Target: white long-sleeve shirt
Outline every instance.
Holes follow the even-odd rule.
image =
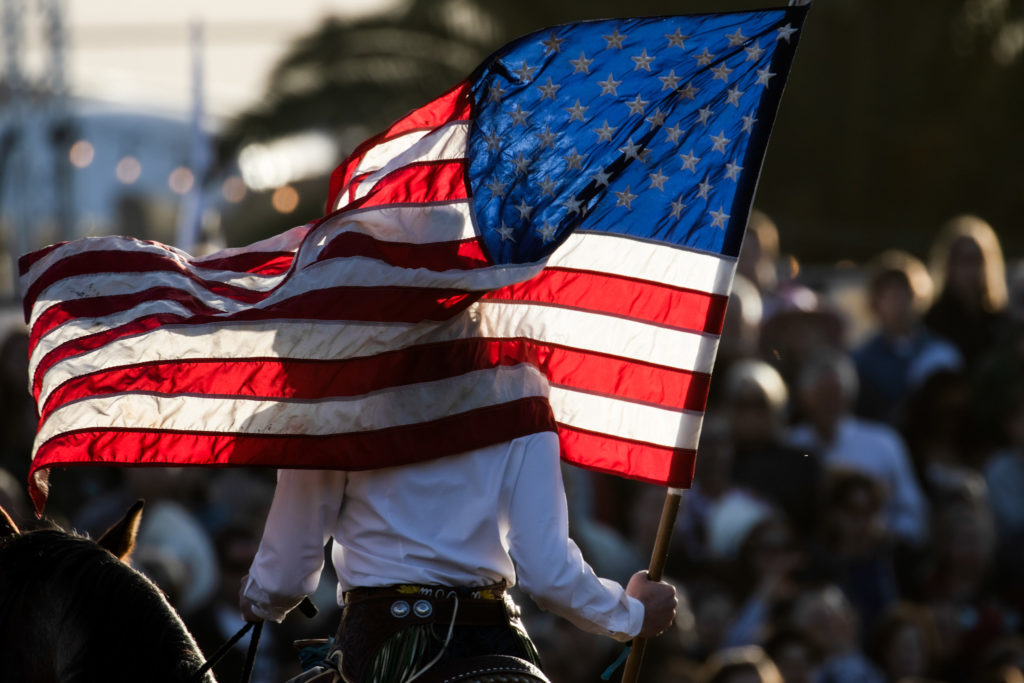
[[[332,560],[339,580],[338,601],[343,605],[343,593],[352,588],[408,583],[464,586],[493,584],[504,579],[510,586],[516,583],[542,607],[564,617],[585,630],[626,641],[640,632],[645,608],[616,582],[597,577],[568,535],[568,515],[559,462],[557,434],[544,432],[496,445],[419,464],[360,472],[281,470],[260,547],[252,565],[245,593],[259,616],[278,621],[316,587],[322,567],[324,543],[333,536]]]

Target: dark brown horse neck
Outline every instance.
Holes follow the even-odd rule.
[[[175,683],[189,681],[204,659],[180,619],[161,593],[150,581],[92,540],[53,528],[8,536],[0,541],[0,681],[18,681],[24,683],[74,683],[90,681]],[[214,683],[212,675],[203,680]]]

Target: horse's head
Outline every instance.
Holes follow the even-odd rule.
[[[123,562],[127,563],[134,547],[144,505],[144,500],[139,500],[133,504],[122,518],[108,529],[96,542],[101,547],[108,551]],[[6,539],[12,536],[20,536],[22,532],[4,508],[0,504],[0,540]]]
[[[87,680],[126,681],[144,680],[173,682],[190,680],[204,660],[194,641],[159,589],[126,563],[134,547],[143,507],[141,499],[96,541],[55,527],[23,532],[0,506],[0,639],[8,656],[0,658],[0,680],[39,681]],[[212,683],[212,674],[202,679]]]
[[[105,532],[101,536],[96,543],[124,562],[127,562],[134,547],[144,505],[144,500],[138,500],[133,504],[122,518]]]

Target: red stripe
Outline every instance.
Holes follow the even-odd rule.
[[[332,211],[338,195],[351,180],[359,164],[371,148],[401,135],[415,130],[436,128],[452,121],[467,120],[471,117],[470,83],[463,81],[432,102],[411,112],[393,124],[383,132],[363,142],[332,172],[326,208],[327,213]]]
[[[551,268],[544,271],[530,280],[488,293],[484,299],[544,303],[609,314],[685,330],[717,334],[721,333],[728,297],[673,287],[648,281],[601,273]]]
[[[24,255],[19,258],[19,275],[22,276],[26,275],[33,265],[51,252],[67,243],[68,242],[59,242]]]
[[[25,304],[31,309],[40,293],[59,280],[70,277],[108,273],[137,274],[142,279],[158,272],[169,272],[179,274],[206,289],[214,295],[227,297],[246,303],[254,303],[266,297],[268,293],[230,285],[200,278],[179,261],[169,256],[147,252],[142,253],[130,251],[111,250],[81,252],[68,256],[49,267],[32,285],[25,294]]]
[[[31,354],[39,340],[49,332],[58,326],[76,318],[85,317],[92,318],[105,316],[130,309],[145,302],[164,300],[177,302],[195,315],[216,315],[218,311],[206,305],[202,301],[185,291],[172,287],[155,287],[135,294],[115,295],[66,300],[50,307],[38,318],[31,331],[29,354]]]
[[[193,262],[196,267],[242,273],[248,273],[267,276],[281,275],[289,269],[295,257],[295,252],[287,251],[279,251],[277,252],[246,252],[221,258],[197,260]]]
[[[547,402],[542,398],[526,398],[499,405],[485,407],[433,421],[373,431],[321,436],[303,435],[294,436],[152,431],[102,430],[69,432],[56,436],[40,446],[33,461],[29,477],[29,489],[37,511],[41,513],[47,495],[36,487],[32,474],[41,469],[82,464],[164,466],[168,465],[265,466],[275,467],[361,470],[409,464],[477,449],[543,431],[555,431],[555,425]]]
[[[33,394],[38,401],[43,376],[57,363],[67,358],[94,350],[122,338],[143,334],[160,327],[177,326],[183,331],[213,322],[223,325],[230,322],[284,319],[329,320],[344,320],[358,322],[418,322],[428,320],[445,320],[465,309],[479,298],[478,294],[459,290],[392,287],[337,287],[307,293],[264,308],[245,309],[231,316],[185,316],[169,313],[156,314],[137,319],[114,328],[68,341],[49,352],[39,363],[33,383]]]
[[[415,204],[452,201],[467,199],[469,195],[465,178],[465,160],[448,161],[415,163],[399,168],[380,179],[367,195],[347,205],[343,211],[379,206],[388,206],[396,204]]]
[[[335,258],[362,257],[383,261],[391,265],[406,268],[424,268],[432,271],[471,270],[492,265],[478,239],[420,244],[412,244],[381,241],[363,233],[345,232],[332,239],[320,252],[317,261]]]
[[[595,433],[559,424],[558,430],[563,460],[589,469],[676,488],[689,488],[692,483],[696,454],[693,449],[669,448]]]
[[[355,396],[394,386],[441,380],[473,371],[528,362],[540,368],[553,384],[675,409],[703,411],[711,377],[562,347],[550,347],[524,340],[466,339],[446,343],[418,346],[368,357],[345,360],[250,359],[235,361],[221,359],[156,362],[104,370],[71,379],[52,392],[41,412],[41,421],[63,404],[80,399],[129,391],[170,394],[177,393],[271,399],[312,399],[330,396]]]

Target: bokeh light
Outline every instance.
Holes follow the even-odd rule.
[[[69,151],[69,159],[71,164],[78,168],[87,168],[92,162],[95,155],[95,151],[93,146],[88,140],[79,140],[72,145]]]
[[[240,176],[234,175],[225,179],[222,184],[221,193],[224,200],[230,203],[238,203],[245,197],[247,190],[244,180]]]
[[[171,190],[177,194],[186,194],[192,189],[195,180],[194,175],[191,170],[183,166],[179,166],[172,171],[168,179],[168,184]]]
[[[136,157],[129,155],[119,160],[115,168],[115,174],[119,182],[128,185],[135,183],[140,177],[142,168],[140,162]]]
[[[299,194],[291,185],[286,185],[276,189],[273,194],[271,199],[271,203],[274,209],[280,213],[285,214],[291,213],[297,208],[299,201]]]

